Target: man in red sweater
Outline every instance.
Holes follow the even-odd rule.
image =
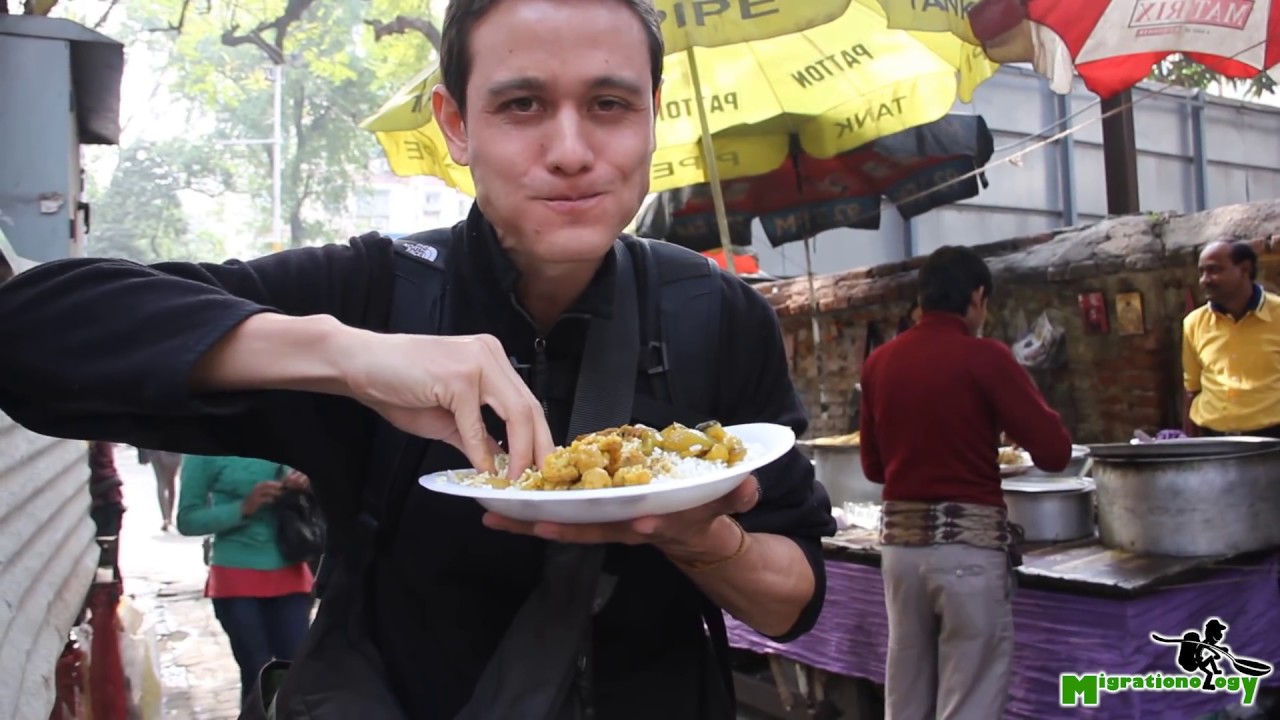
[[[869,355],[862,374],[861,435],[863,468],[869,480],[883,484],[882,564],[890,633],[886,676],[887,720],[995,720],[1004,716],[1013,643],[1011,532],[1004,503],[997,457],[1001,430],[1030,453],[1038,468],[1062,471],[1071,459],[1071,440],[1057,413],[1048,406],[1007,345],[980,338],[994,282],[983,258],[967,248],[942,247],[933,254],[918,273],[921,321]]]

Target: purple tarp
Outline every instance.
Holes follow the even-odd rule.
[[[1280,591],[1277,587],[1277,556],[1258,566],[1217,570],[1207,580],[1169,587],[1135,599],[1104,598],[1024,588],[1015,594],[1015,655],[1006,720],[1042,720],[1057,718],[1140,720],[1194,717],[1233,705],[1238,695],[1191,692],[1138,692],[1104,693],[1099,707],[1062,708],[1059,704],[1059,674],[1105,671],[1114,674],[1178,673],[1175,647],[1152,642],[1150,633],[1180,637],[1187,629],[1199,629],[1210,616],[1220,617],[1229,627],[1223,642],[1234,654],[1280,665]],[[828,583],[826,605],[813,632],[786,646],[771,642],[728,617],[730,644],[759,653],[775,653],[830,672],[883,683],[888,631],[880,569],[836,560],[827,562]],[[1273,674],[1261,680],[1261,685],[1280,685],[1280,676]]]

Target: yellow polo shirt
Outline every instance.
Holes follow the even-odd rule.
[[[1238,321],[1208,304],[1194,310],[1183,321],[1183,362],[1184,384],[1188,392],[1198,392],[1190,411],[1191,420],[1198,426],[1229,433],[1258,430],[1280,424],[1280,296],[1262,291],[1259,286],[1255,307]]]

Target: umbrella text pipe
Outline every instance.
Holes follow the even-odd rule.
[[[691,45],[687,50],[690,71],[701,130],[704,159],[708,181],[712,194],[721,244],[727,259],[732,259],[733,255],[723,193],[721,186],[714,145],[705,108],[703,104],[703,93],[694,49]],[[738,273],[734,262],[726,262],[728,269],[735,277]]]

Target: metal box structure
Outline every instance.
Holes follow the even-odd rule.
[[[80,145],[118,143],[119,92],[123,66],[122,45],[71,21],[41,17],[0,15],[0,144],[0,283],[40,263],[82,254],[90,215],[81,195]],[[47,720],[53,704],[55,667],[93,579],[100,555],[89,514],[88,471],[85,443],[51,438],[30,432],[0,412],[0,717],[18,720]],[[75,328],[47,328],[47,332],[74,332]]]

